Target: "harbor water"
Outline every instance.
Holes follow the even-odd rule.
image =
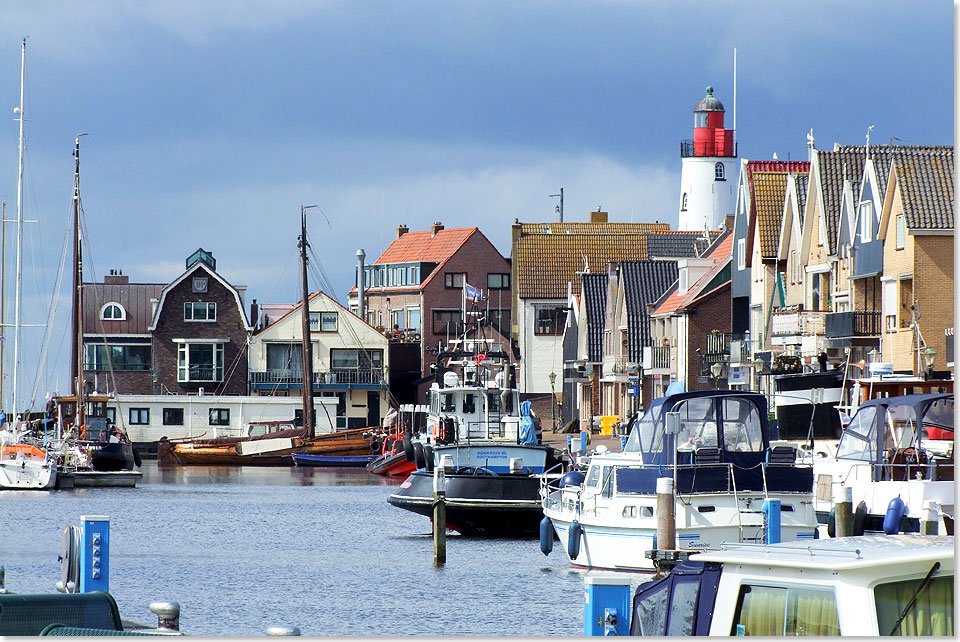
[[[537,539],[477,539],[450,535],[447,544],[447,565],[434,568],[429,519],[388,505],[386,499],[396,481],[374,476],[359,468],[158,467],[156,461],[143,461],[143,477],[137,488],[89,488],[66,491],[0,491],[4,517],[0,525],[0,565],[6,566],[6,587],[15,593],[53,592],[61,570],[57,560],[64,524],[79,525],[81,515],[107,515],[111,519],[110,588],[125,619],[155,626],[157,617],[147,609],[151,601],[177,601],[181,607],[181,629],[189,635],[262,636],[270,626],[297,626],[303,635],[457,635],[583,635],[583,574],[571,568],[559,542],[550,556],[541,554]]]

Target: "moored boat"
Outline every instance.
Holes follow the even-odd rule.
[[[809,540],[815,537],[816,519],[812,504],[813,473],[809,465],[797,465],[795,448],[770,444],[765,397],[753,392],[707,390],[674,394],[654,401],[644,415],[634,421],[622,453],[600,451],[590,456],[585,473],[571,472],[557,482],[544,479],[542,486],[543,509],[574,567],[587,569],[652,572],[655,566],[646,553],[657,548],[658,486],[661,478],[668,478],[673,488],[676,546],[680,550],[718,549],[723,542],[765,541],[769,514],[763,510],[778,510],[782,541]],[[660,548],[673,548],[661,542]]]
[[[10,431],[4,430],[0,432],[0,489],[47,489],[55,487],[57,476],[57,464],[52,452],[41,443]]]

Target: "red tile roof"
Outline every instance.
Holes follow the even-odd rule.
[[[477,227],[439,230],[434,236],[431,231],[407,232],[392,242],[374,264],[387,264],[413,262],[429,262],[441,264],[453,256],[472,234],[479,232]]]

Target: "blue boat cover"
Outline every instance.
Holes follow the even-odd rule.
[[[530,401],[523,401],[520,406],[521,421],[519,439],[521,444],[526,445],[537,445],[537,440],[536,431],[534,425],[533,419],[531,415],[531,407],[532,405]]]

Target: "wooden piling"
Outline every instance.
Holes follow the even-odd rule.
[[[836,537],[844,537],[853,535],[853,521],[852,488],[849,486],[842,486],[839,499],[835,504],[835,529]]]
[[[445,498],[445,483],[444,470],[442,466],[435,467],[434,476],[433,519],[434,565],[441,566],[446,563],[446,521]]]
[[[673,478],[664,477],[658,478],[656,483],[657,499],[656,511],[657,519],[657,550],[676,550],[676,532],[674,485]]]

